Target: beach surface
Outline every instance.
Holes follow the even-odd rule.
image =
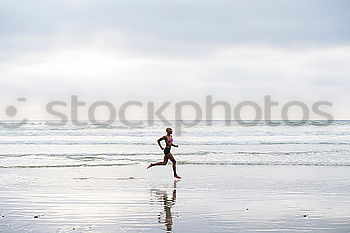
[[[307,122],[303,125],[289,126],[281,124],[273,127],[260,123],[250,127],[244,127],[233,122],[229,127],[222,121],[214,121],[210,127],[203,122],[190,128],[184,128],[180,135],[173,134],[175,144],[180,144],[179,148],[171,148],[178,165],[178,172],[182,179],[174,182],[170,160],[167,166],[146,168],[149,163],[162,160],[164,155],[155,141],[165,133],[165,127],[161,121],[153,125],[130,129],[118,123],[108,126],[89,124],[81,127],[70,124],[59,127],[48,127],[44,121],[31,121],[20,127],[0,130],[0,232],[19,232],[153,232],[288,232],[293,231],[316,232],[350,232],[350,121],[334,121],[330,126],[321,121]]]
[[[255,166],[235,165],[180,165],[178,169],[183,178],[175,181],[171,175],[170,162],[168,166],[157,167],[146,170],[144,165],[130,166],[40,168],[0,168],[0,213],[0,232],[258,232],[278,232],[301,231],[308,232],[348,232],[350,228],[350,174],[347,166],[269,166],[259,165]]]

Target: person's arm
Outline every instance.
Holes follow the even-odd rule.
[[[158,144],[163,151],[164,149],[161,144],[160,142],[165,139],[164,136],[160,138],[157,140],[157,142]]]
[[[179,146],[172,143],[172,146],[177,147]]]

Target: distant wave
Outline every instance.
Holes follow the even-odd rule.
[[[340,163],[336,162],[332,163],[308,162],[199,162],[185,161],[181,161],[177,163],[179,164],[186,165],[232,165],[239,165],[258,166],[278,165],[291,166],[350,166],[350,162],[346,163]]]
[[[247,156],[252,155],[276,155],[280,156],[289,155],[303,155],[320,154],[324,154],[329,155],[342,153],[343,154],[350,154],[350,147],[349,150],[333,150],[311,151],[265,151],[267,152],[259,151],[234,151],[230,152],[220,151],[205,151],[183,152],[176,152],[176,156],[196,156],[225,155],[229,155],[233,156],[238,155],[243,155]],[[144,156],[142,157],[151,156],[159,156],[163,152],[159,151],[157,152],[135,152],[127,153],[123,152],[115,153],[6,153],[0,154],[0,157],[29,157],[33,156],[62,157],[70,157],[75,158],[73,157],[90,158],[96,158],[100,156],[111,157],[135,157]]]
[[[6,142],[1,140],[0,145],[157,145],[153,142],[121,142],[93,141],[75,141],[77,142],[71,141],[10,141]],[[329,142],[325,141],[325,142],[320,141],[308,142],[292,142],[294,141],[288,142],[289,141],[281,142],[276,141],[274,142],[263,142],[265,141],[259,142],[178,142],[179,144],[184,145],[218,145],[222,146],[229,145],[304,145],[302,144],[309,145],[316,145],[320,144],[327,145],[350,145],[350,142]]]
[[[284,166],[337,166],[341,166],[345,167],[350,166],[350,162],[343,163],[335,162],[319,163],[321,162],[218,162],[220,161],[214,162],[204,162],[184,161],[180,161],[176,164],[181,165],[213,165],[222,166],[277,166],[275,165]],[[126,164],[120,163],[96,164],[71,164],[49,165],[18,165],[0,166],[0,169],[17,168],[58,168],[81,167],[100,167],[123,166],[129,166],[140,165],[140,163],[136,162],[134,163],[130,163]]]
[[[137,164],[139,163],[130,164],[112,163],[110,164],[72,164],[54,165],[25,165],[11,166],[13,165],[7,166],[0,166],[0,168],[56,168],[75,167],[101,167],[120,166],[128,166]]]

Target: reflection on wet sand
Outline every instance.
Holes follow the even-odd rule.
[[[164,210],[160,212],[158,219],[158,222],[161,223],[165,224],[166,230],[166,232],[172,232],[173,226],[173,214],[171,210],[172,206],[175,204],[176,200],[176,185],[177,181],[174,181],[172,195],[171,199],[169,199],[168,194],[166,190],[154,189],[150,189],[151,193],[152,197],[151,196],[151,201],[155,201],[154,200],[158,203],[162,203],[164,207]]]

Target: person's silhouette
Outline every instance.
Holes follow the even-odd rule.
[[[174,204],[175,204],[176,200],[176,185],[177,181],[174,181],[174,183],[171,200],[168,197],[167,191],[163,190],[155,189],[151,189],[151,193],[157,200],[159,202],[163,203],[164,209],[159,215],[158,220],[159,223],[164,223],[166,228],[166,232],[171,232],[173,228],[173,215],[171,209]]]
[[[172,131],[171,127],[166,129],[167,135],[164,136],[158,139],[157,142],[160,147],[163,150],[164,154],[164,160],[156,163],[150,163],[147,168],[148,169],[154,166],[166,165],[169,159],[170,160],[171,160],[173,165],[173,169],[174,177],[179,179],[182,177],[178,176],[178,175],[176,171],[176,161],[173,155],[170,151],[172,146],[177,147],[179,146],[174,144],[173,145]],[[165,148],[162,147],[161,142],[163,140],[165,140],[166,144]]]

